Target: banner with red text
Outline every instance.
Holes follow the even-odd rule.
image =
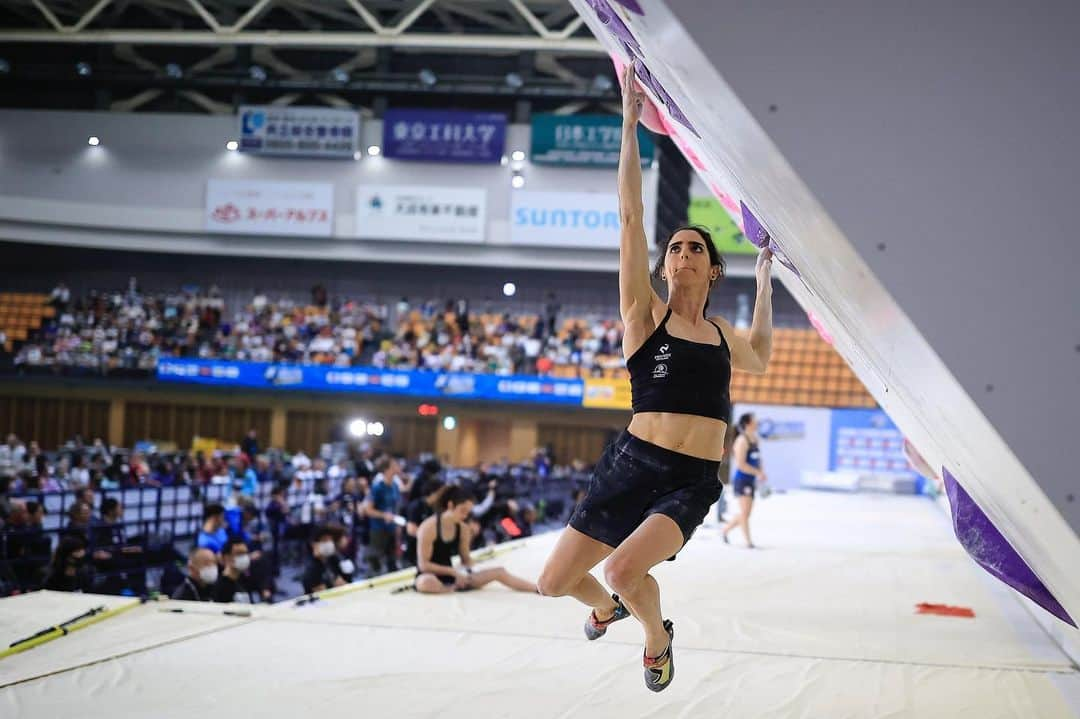
[[[206,207],[206,229],[211,232],[256,235],[311,236],[330,237],[333,230],[333,185],[329,183],[253,181],[249,180],[211,180],[207,184]]]

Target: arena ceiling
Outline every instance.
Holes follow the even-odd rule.
[[[618,111],[617,90],[610,61],[567,0],[7,0],[0,4],[0,107],[19,108],[232,114],[238,104],[291,104],[354,107],[377,116],[388,106],[480,108],[509,112],[516,121],[526,121],[532,112]]]

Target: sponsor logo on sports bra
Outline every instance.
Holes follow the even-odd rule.
[[[658,363],[654,368],[652,375],[653,379],[662,379],[668,377],[668,369],[667,365],[663,363]]]
[[[669,350],[669,344],[662,344],[659,349],[659,354],[654,355],[654,360],[659,361],[657,362],[668,360],[671,355],[668,350]]]

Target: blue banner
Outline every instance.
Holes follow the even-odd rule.
[[[596,167],[617,167],[621,149],[622,119],[615,115],[569,115],[537,114],[532,116],[531,135],[531,161],[538,164]],[[642,166],[650,165],[655,155],[655,147],[651,135],[639,126],[637,133]]]
[[[358,148],[360,121],[359,113],[353,110],[319,107],[241,106],[238,111],[239,133],[239,151],[248,153],[305,157],[335,157],[352,160]]]
[[[554,404],[582,406],[584,384],[581,380],[530,376],[504,376],[481,374],[388,370],[371,367],[339,368],[315,365],[299,365],[211,360],[162,358],[158,361],[157,378],[162,381],[195,383],[209,385],[315,391],[405,395],[427,398],[444,398]]]
[[[383,155],[394,159],[470,163],[500,163],[504,152],[508,120],[504,114],[454,111],[409,110],[386,110],[383,121]]]
[[[888,416],[882,410],[858,409],[836,409],[831,411],[831,426],[829,470],[914,476],[915,472],[910,466],[903,452],[903,435]]]

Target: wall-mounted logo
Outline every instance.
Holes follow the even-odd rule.
[[[242,118],[242,130],[244,135],[248,135],[255,134],[265,126],[266,122],[266,117],[264,112],[260,111],[248,111],[243,113]]]
[[[241,213],[238,207],[232,203],[226,203],[226,204],[215,207],[211,214],[213,220],[217,222],[230,223],[235,222],[241,219]]]
[[[761,417],[758,422],[758,434],[762,439],[771,440],[802,439],[806,434],[805,423],[801,421],[775,421],[766,417]]]

